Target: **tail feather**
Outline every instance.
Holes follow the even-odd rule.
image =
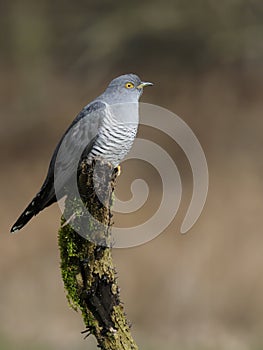
[[[11,232],[15,232],[19,230],[24,226],[25,226],[30,219],[34,216],[37,215],[40,210],[35,207],[35,197],[32,201],[23,212],[12,227],[11,230]]]
[[[41,190],[34,198],[26,208],[20,216],[12,227],[10,231],[11,232],[15,232],[19,230],[23,227],[30,221],[32,217],[37,215],[41,210],[55,202],[56,202],[56,198],[55,195],[46,197],[43,190]]]

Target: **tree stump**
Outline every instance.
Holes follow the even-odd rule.
[[[99,347],[104,350],[138,349],[130,333],[130,327],[125,315],[116,279],[116,271],[112,259],[111,236],[112,216],[111,212],[112,200],[117,174],[116,169],[101,160],[97,160],[90,165],[86,161],[82,161],[78,174],[78,187],[81,198],[90,215],[94,220],[85,219],[87,234],[85,238],[75,231],[76,225],[72,225],[71,220],[66,221],[63,215],[61,219],[61,226],[58,234],[61,262],[61,272],[69,303],[76,310],[81,311],[86,328],[83,332],[87,336],[91,334],[95,336]],[[65,209],[64,213],[66,217],[72,217],[72,221],[77,220],[81,221],[83,214],[79,210],[80,202],[68,194],[65,204]],[[94,177],[101,184],[94,189]],[[78,215],[73,216],[77,211]]]

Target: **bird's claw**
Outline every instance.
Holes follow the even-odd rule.
[[[115,172],[117,177],[120,176],[121,172],[121,166],[119,165],[115,168]]]

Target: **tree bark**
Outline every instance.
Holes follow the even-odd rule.
[[[76,310],[81,310],[86,329],[83,333],[95,335],[99,347],[104,350],[138,349],[130,333],[130,327],[126,318],[122,304],[120,300],[119,290],[116,279],[116,271],[113,264],[112,255],[112,250],[109,246],[111,238],[112,215],[110,209],[112,205],[112,199],[117,173],[112,166],[100,160],[96,162],[96,175],[100,180],[100,186],[94,190],[94,173],[95,162],[90,166],[83,160],[78,176],[78,183],[80,195],[89,213],[98,221],[98,225],[92,220],[88,221],[86,238],[83,237],[72,228],[70,220],[66,221],[63,215],[61,221],[61,227],[58,235],[61,260],[61,272],[69,303]],[[78,210],[78,202],[68,194],[65,204],[64,214],[67,213],[67,217]],[[89,237],[96,237],[96,242],[100,241],[102,244],[94,243],[94,239],[88,241]]]

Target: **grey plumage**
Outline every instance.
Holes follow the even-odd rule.
[[[90,161],[95,157],[99,156],[116,166],[119,164],[129,151],[133,143],[136,136],[139,119],[138,112],[138,101],[143,91],[143,87],[152,84],[142,82],[139,77],[133,74],[126,74],[112,80],[105,91],[93,101],[83,108],[66,131],[57,146],[53,154],[45,181],[40,190],[21,215],[11,229],[11,233],[20,230],[33,216],[38,214],[42,210],[58,200],[63,196],[63,189],[72,176],[79,163],[81,155],[85,154],[85,156]],[[59,182],[55,181],[59,178]]]

